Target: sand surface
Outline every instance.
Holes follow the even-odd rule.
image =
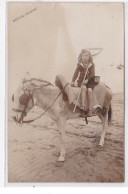
[[[40,119],[30,124],[24,124],[21,128],[13,122],[11,118],[11,111],[9,112],[8,133],[8,181],[11,182],[123,182],[124,180],[124,103],[123,94],[113,94],[112,106],[113,110],[113,114],[112,123],[107,129],[104,147],[100,148],[98,145],[101,132],[101,125],[100,121],[98,117],[89,118],[89,123],[87,126],[84,120],[80,118],[78,119],[68,121],[66,127],[66,160],[64,164],[60,167],[57,166],[57,162],[59,150],[60,140],[58,130],[56,124],[46,115]],[[38,110],[38,114],[40,114],[40,110]],[[33,111],[34,114],[37,111]]]

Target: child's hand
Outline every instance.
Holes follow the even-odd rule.
[[[74,82],[71,82],[71,86],[74,86]]]
[[[83,81],[83,83],[85,86],[88,82],[88,79],[87,79]]]

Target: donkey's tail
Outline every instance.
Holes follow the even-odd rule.
[[[112,118],[112,106],[110,102],[108,113],[108,126],[111,122]]]

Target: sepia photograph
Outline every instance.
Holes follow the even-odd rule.
[[[123,183],[125,180],[125,130],[124,125],[125,119],[124,115],[125,101],[125,85],[124,81],[125,61],[124,43],[125,41],[124,31],[125,27],[124,8],[124,3],[106,3],[68,2],[64,3],[60,2],[38,2],[34,3],[26,2],[8,2],[7,5],[7,73],[7,94],[8,98],[7,117],[7,166],[6,170],[7,178],[7,183],[113,183]]]

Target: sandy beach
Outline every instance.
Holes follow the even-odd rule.
[[[90,124],[86,125],[85,120],[81,118],[67,121],[66,130],[66,160],[64,164],[60,167],[56,166],[57,162],[59,150],[59,133],[56,124],[46,115],[32,123],[28,124],[25,124],[21,127],[15,124],[11,118],[13,112],[9,111],[8,132],[8,183],[15,183],[26,182],[28,183],[33,182],[124,182],[124,113],[124,98],[122,93],[118,93],[113,95],[112,106],[113,110],[112,123],[107,129],[104,147],[99,147],[98,145],[101,132],[101,125],[100,121],[98,117],[88,118]]]

